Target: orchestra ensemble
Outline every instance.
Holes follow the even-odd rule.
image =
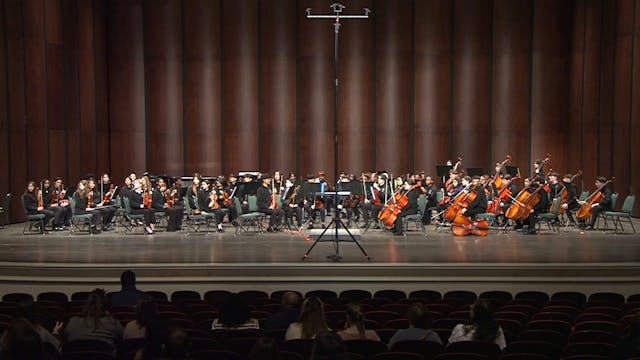
[[[190,177],[174,177],[130,174],[119,184],[114,184],[107,173],[96,179],[91,176],[81,180],[72,188],[66,186],[61,178],[28,182],[22,200],[26,215],[43,214],[46,230],[63,231],[70,228],[74,215],[86,216],[91,234],[114,230],[118,213],[129,226],[142,226],[146,234],[154,234],[161,218],[165,219],[164,230],[171,232],[183,229],[183,219],[191,215],[202,215],[217,232],[225,232],[224,222],[238,226],[238,216],[254,210],[265,215],[266,232],[299,231],[305,228],[325,227],[327,216],[341,216],[349,225],[369,229],[384,229],[403,236],[407,215],[426,225],[434,224],[438,227],[449,227],[455,235],[486,235],[491,227],[518,230],[525,234],[535,234],[539,215],[543,213],[553,213],[552,221],[593,231],[599,215],[611,209],[613,178],[596,177],[592,192],[579,196],[574,180],[583,172],[561,174],[547,169],[550,156],[534,161],[530,177],[522,178],[519,171],[507,171],[511,158],[508,154],[503,161],[497,162],[491,174],[464,172],[461,157],[454,163],[448,161],[448,176],[441,178],[418,173],[395,176],[385,171],[362,173],[359,177],[342,172],[335,184],[327,182],[325,172],[310,174],[303,179],[293,174],[248,172],[215,177],[205,177],[197,173]],[[322,196],[333,191],[345,196]],[[256,209],[249,208],[253,200]]]

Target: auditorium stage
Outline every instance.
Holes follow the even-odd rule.
[[[368,262],[356,245],[349,242],[338,242],[342,262],[329,261],[326,256],[335,254],[334,242],[322,242],[315,247],[306,261],[301,258],[312,243],[307,231],[236,235],[229,224],[224,233],[194,234],[157,232],[152,236],[142,235],[140,227],[134,230],[135,234],[125,234],[123,229],[91,236],[57,232],[41,235],[22,235],[22,224],[14,224],[0,231],[0,292],[21,291],[34,293],[63,288],[71,292],[98,286],[112,290],[118,287],[119,274],[124,269],[135,269],[143,289],[192,289],[204,291],[217,287],[235,290],[258,288],[269,291],[290,288],[305,290],[324,288],[336,289],[359,288],[374,290],[386,288],[406,289],[425,288],[444,290],[461,288],[478,291],[497,289],[516,291],[545,288],[548,292],[572,289],[588,292],[615,291],[627,294],[640,292],[640,234],[614,234],[610,231],[583,232],[572,228],[554,232],[545,228],[537,235],[526,235],[513,231],[505,233],[493,231],[486,237],[455,237],[446,229],[435,230],[434,226],[428,227],[426,232],[411,230],[404,236],[395,236],[384,230],[366,230],[359,241],[371,258]],[[640,230],[640,221],[634,218],[635,227]]]

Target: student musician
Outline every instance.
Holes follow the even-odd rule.
[[[417,200],[419,195],[419,189],[413,186],[413,181],[409,180],[405,180],[402,186],[402,191],[406,194],[408,201],[406,205],[402,208],[396,219],[394,223],[394,235],[403,235],[403,218],[409,215],[417,214],[418,208]]]
[[[289,177],[285,181],[285,185],[281,197],[282,209],[285,213],[284,218],[284,226],[287,228],[292,228],[293,220],[294,214],[297,221],[297,227],[300,228],[302,227],[302,209],[299,203],[300,203],[298,192],[299,188],[294,186],[293,182]]]
[[[438,189],[434,182],[433,177],[428,176],[423,180],[423,185],[421,191],[426,197],[427,201],[424,212],[422,215],[422,223],[425,225],[431,225],[431,209],[438,207],[437,198]]]
[[[537,193],[539,196],[539,202],[532,208],[530,213],[528,217],[524,220],[524,225],[528,225],[528,229],[524,230],[523,228],[523,233],[526,234],[533,235],[537,234],[536,228],[537,220],[538,215],[547,211],[549,207],[549,196],[542,185],[542,179],[538,178],[533,178],[535,179],[530,180],[529,187],[529,192],[531,193],[535,192],[539,188],[540,188]],[[525,186],[528,184],[525,182]]]
[[[103,198],[104,205],[115,205],[115,199],[117,188],[114,184],[110,182],[110,177],[108,173],[104,173],[101,178],[99,186],[99,190]]]
[[[604,196],[603,200],[599,203],[592,204],[592,213],[590,221],[588,225],[585,230],[591,231],[595,229],[595,225],[597,221],[598,216],[602,213],[606,211],[611,211],[612,199],[611,200],[612,192],[611,185],[607,184],[601,191]],[[606,177],[601,176],[595,179],[595,186],[597,190],[604,185],[607,181]],[[581,205],[585,204],[585,201],[577,201]]]
[[[540,179],[540,182],[544,183],[546,178],[543,167],[543,160],[539,159],[537,159],[533,164],[532,178],[536,178]]]
[[[72,215],[72,211],[69,205],[69,199],[67,190],[64,186],[62,179],[60,177],[56,177],[54,180],[52,189],[51,193],[50,204],[51,208],[59,208],[61,213],[60,215],[61,217],[60,223],[66,227],[70,226],[70,223]]]
[[[486,211],[488,201],[487,198],[484,185],[482,185],[479,176],[472,176],[470,183],[470,191],[475,191],[475,198],[471,201],[467,207],[461,210],[463,215],[468,217],[471,219],[475,219],[476,215],[483,213]],[[469,176],[465,177],[465,182],[469,181]]]
[[[66,210],[58,206],[57,198],[58,194],[54,190],[49,179],[44,179],[42,182],[42,187],[41,191],[42,199],[42,206],[46,209],[54,212],[55,214],[53,225],[53,231],[60,231],[64,230],[64,213],[62,213]]]
[[[564,210],[569,222],[573,227],[576,223],[573,213],[580,208],[580,204],[578,203],[576,186],[572,182],[573,174],[565,174],[562,179],[564,188],[566,189],[567,197],[567,202],[561,205]]]
[[[230,174],[227,182],[225,185],[224,189],[228,196],[232,201],[232,203],[234,199],[238,194],[238,179],[236,174],[232,173],[233,174]],[[242,200],[239,201],[242,203]]]
[[[163,178],[158,178],[157,182],[157,186],[153,191],[152,204],[152,208],[158,211],[164,212],[168,215],[167,228],[167,232],[173,232],[181,229],[182,223],[183,208],[175,204],[179,196],[176,189],[172,190],[168,189],[166,180]]]
[[[549,193],[548,195],[550,204],[553,204],[554,201],[562,201],[559,197],[562,190],[563,186],[559,181],[559,175],[556,171],[551,171],[548,176],[548,181]],[[556,216],[555,222],[559,222],[559,220]]]
[[[28,215],[45,214],[44,222],[45,226],[51,219],[55,219],[57,214],[60,213],[53,210],[45,208],[43,200],[42,192],[38,189],[36,183],[33,181],[29,181],[27,185],[26,189],[22,196],[22,200],[24,204],[25,210]],[[58,228],[60,224],[54,224],[54,228]],[[44,232],[45,228],[40,228],[40,231]]]
[[[308,225],[308,229],[312,229],[317,218],[319,213],[322,228],[326,227],[324,223],[325,223],[327,212],[327,206],[329,206],[329,203],[324,201],[323,197],[317,197],[314,193],[310,193],[306,195],[305,193],[306,197],[303,202],[305,211],[308,215],[309,221]],[[316,178],[313,174],[308,174],[307,178],[307,182],[315,184],[318,183],[320,184],[320,192],[324,192],[326,183],[320,182],[320,177]],[[322,175],[323,174],[321,171],[320,175]]]
[[[273,201],[271,190],[271,182],[272,180],[268,174],[262,174],[261,185],[257,190],[256,197],[257,195],[257,201],[258,211],[269,215],[270,220],[269,223],[268,232],[274,232],[278,230],[284,216],[284,211],[277,208],[277,201]]]
[[[211,190],[216,192],[216,195],[219,209],[228,209],[228,214],[229,222],[233,224],[233,225],[237,225],[236,220],[238,216],[238,213],[234,203],[233,202],[230,197],[230,193],[226,192],[225,181],[224,176],[220,176],[216,178],[215,183]]]
[[[497,196],[494,201],[498,201],[498,206],[496,210],[498,224],[502,225],[506,225],[509,220],[503,215],[511,205],[513,201],[513,197],[517,196],[516,187],[511,174],[506,174],[502,176],[502,189],[499,190]]]
[[[143,188],[143,182],[141,178],[140,180],[133,180],[133,189],[128,195],[132,214],[141,214],[144,216],[145,232],[148,234],[154,234],[155,210],[151,207],[152,203],[151,193]]]
[[[368,192],[362,205],[363,215],[365,221],[365,225],[367,228],[372,220],[374,229],[379,228],[378,221],[378,215],[384,206],[387,198],[393,194],[388,184],[386,175],[377,176],[374,172],[371,177],[374,184],[366,189]]]
[[[447,208],[450,204],[450,202],[466,187],[463,183],[461,178],[457,176],[452,177],[454,178],[450,178],[449,184],[447,185],[447,189],[448,189],[444,195],[443,200],[438,206],[437,210],[440,215],[440,221],[442,221],[443,217],[442,215]],[[444,199],[448,199],[448,201],[444,201]]]
[[[217,226],[217,232],[224,232],[222,221],[224,216],[224,212],[222,210],[219,206],[217,192],[213,189],[209,180],[203,180],[200,184],[200,190],[197,195],[198,207],[202,214],[209,217],[213,217]]]
[[[187,201],[188,201],[189,209],[191,209],[192,213],[196,214],[200,212],[198,208],[198,195],[200,191],[200,187],[202,179],[200,173],[196,173],[193,175],[192,184],[188,188],[185,196]]]
[[[97,223],[101,221],[101,216],[99,212],[94,211],[93,204],[93,192],[89,188],[87,180],[81,180],[78,184],[75,192],[73,195],[75,202],[75,208],[74,210],[76,214],[92,214],[90,221],[90,234],[98,234],[101,232],[97,227]]]
[[[105,206],[102,195],[97,187],[94,179],[88,179],[88,186],[89,190],[92,194],[92,203],[89,207],[93,208],[95,212],[99,213],[102,221],[102,231],[109,231],[113,230],[112,225],[112,221],[115,215],[116,211],[115,207]]]

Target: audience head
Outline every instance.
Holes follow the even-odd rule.
[[[319,333],[318,333],[313,342],[310,359],[314,360],[323,359],[329,359],[333,360],[344,359],[349,359],[343,340],[339,335],[333,332],[324,331]]]
[[[280,359],[279,349],[277,343],[273,338],[269,337],[260,337],[255,343],[248,355],[248,360],[276,360]]]
[[[235,327],[246,323],[250,318],[250,309],[244,298],[236,293],[231,293],[227,297],[220,307],[220,314],[219,319],[222,325],[226,327]]]
[[[296,292],[292,291],[288,291],[282,296],[281,303],[284,308],[296,308],[299,306],[300,302],[300,295]]]
[[[321,300],[316,297],[309,297],[303,302],[300,313],[300,322],[302,326],[302,339],[310,339],[323,331],[329,331],[326,321],[324,311],[324,306]]]
[[[106,310],[108,307],[106,294],[103,289],[96,289],[90,292],[84,306],[83,312],[82,313],[86,320],[92,321],[94,328],[97,327],[97,320],[103,317],[107,314]]]
[[[478,299],[471,307],[470,315],[471,323],[475,329],[475,336],[477,340],[482,341],[493,342],[497,335],[499,327],[495,321],[493,309],[490,301]]]
[[[410,305],[407,311],[407,317],[411,326],[415,328],[426,329],[429,327],[429,318],[428,311],[424,304],[420,303],[415,303]]]
[[[169,324],[166,335],[166,341],[164,345],[165,354],[167,358],[172,359],[184,359],[189,351],[189,340],[188,335],[186,331],[181,325],[177,324]]]
[[[5,331],[0,344],[0,358],[4,360],[40,360],[43,355],[43,343],[41,338],[31,323],[24,319],[18,319],[9,325]]]
[[[347,327],[356,326],[360,337],[365,338],[365,329],[364,316],[361,310],[360,305],[356,304],[349,304],[346,308],[346,323]]]
[[[127,271],[122,272],[120,279],[122,287],[129,286],[134,286],[136,283],[136,276],[134,272],[130,270],[125,270]]]

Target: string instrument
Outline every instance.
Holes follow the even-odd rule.
[[[49,205],[58,205],[59,199],[59,194],[60,192],[56,189],[54,189],[51,193]]]
[[[381,204],[380,195],[379,197],[380,190],[379,190],[374,187],[372,187],[373,197],[373,205],[379,205]]]
[[[152,199],[151,192],[147,191],[146,190],[143,194],[143,206],[146,208],[151,208],[152,203]]]
[[[560,206],[558,209],[558,213],[559,215],[564,213],[564,210],[561,205],[567,203],[569,200],[568,196],[569,196],[566,186],[564,186],[556,198],[554,198],[550,207],[549,212],[551,212],[555,205],[556,201],[560,201]],[[583,174],[582,170],[578,170],[576,174],[575,174],[570,178],[570,182],[572,183],[576,177],[580,176]]]
[[[501,174],[501,170],[507,163],[511,161],[512,158],[511,155],[507,154],[504,160],[500,163],[499,168],[494,176],[492,183],[495,185],[496,189],[501,189],[503,186],[503,182]]]
[[[277,195],[275,189],[275,182],[273,181],[271,182],[272,188],[271,195],[271,199],[269,208],[272,209],[278,209]]]
[[[520,191],[516,198],[513,198],[513,202],[510,206],[505,213],[505,217],[514,220],[523,220],[527,218],[531,212],[534,206],[539,203],[540,199],[539,191],[544,187],[539,186],[532,192],[530,186]]]
[[[297,185],[294,189],[294,190],[287,200],[289,204],[296,204],[295,200],[296,200],[297,195],[300,188],[300,185]]]
[[[491,213],[498,215],[502,212],[502,208],[499,203],[503,203],[513,195],[511,190],[508,186],[504,186],[499,192],[497,196],[490,202],[488,204],[486,212]],[[513,176],[512,181],[518,179],[518,176]]]
[[[604,198],[604,194],[602,191],[608,184],[614,182],[616,178],[612,178],[608,180],[592,193],[588,196],[584,203],[578,210],[576,213],[576,218],[583,220],[588,218],[592,215],[593,209],[593,204],[601,202]]]
[[[217,202],[218,197],[217,192],[216,190],[211,190],[209,194],[210,201],[208,206],[212,209],[218,209],[219,207],[218,200]]]
[[[93,208],[93,191],[89,191],[87,194],[87,208]]]
[[[38,208],[43,207],[43,202],[42,193],[38,187],[37,186],[35,190],[36,192],[36,196],[37,206]]]
[[[488,222],[483,219],[479,219],[474,221],[467,217],[461,214],[459,214],[454,217],[451,228],[454,235],[459,236],[465,236],[471,234],[481,236],[485,236],[488,234],[489,226]]]
[[[163,193],[165,201],[166,204],[170,206],[174,206],[176,201],[177,195],[177,190],[173,189],[175,190],[169,191],[170,190],[165,190]]]
[[[545,179],[540,179],[540,175],[543,171],[544,170],[544,166],[548,164],[550,162],[551,158],[551,154],[547,153],[545,157],[541,162],[538,169],[534,170],[534,174],[532,174],[532,179],[538,179],[542,180],[543,183],[547,180]]]
[[[407,194],[412,190],[416,188],[416,185],[413,185],[408,191],[404,193],[400,190],[394,193],[392,197],[388,201],[378,214],[378,218],[387,228],[391,228],[397,219],[397,217],[401,211],[408,203],[408,198]]]
[[[110,184],[110,187],[108,192],[104,194],[103,201],[103,203],[105,203],[109,202],[112,198],[115,192],[115,189],[114,184]]]
[[[444,219],[451,222],[461,212],[462,208],[466,208],[469,204],[476,196],[475,189],[470,192],[469,190],[471,186],[471,184],[461,191],[452,199],[450,204],[445,210],[444,215]],[[472,191],[474,193],[473,197],[469,201],[468,198]]]
[[[223,206],[228,207],[232,206],[232,200],[226,191],[222,191],[222,194],[219,196],[222,198]]]

